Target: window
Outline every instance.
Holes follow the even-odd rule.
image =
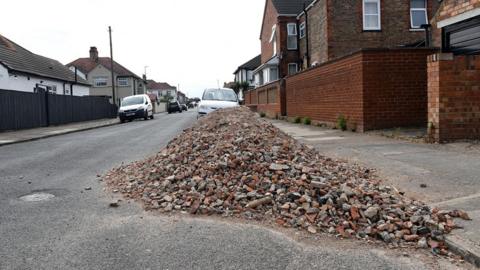
[[[363,0],[363,29],[366,30],[381,30],[381,25],[380,4],[380,0]]]
[[[287,25],[287,36],[288,34],[287,41],[287,48],[290,50],[296,50],[297,48],[297,25],[294,23],[290,23],[288,24]]]
[[[293,75],[297,73],[298,71],[298,64],[296,63],[289,63],[288,66],[288,73],[289,75]]]
[[[420,29],[422,24],[427,24],[428,22],[427,11],[426,0],[411,0],[410,3],[411,29]]]
[[[299,35],[300,39],[304,38],[306,34],[306,23],[304,22],[302,22],[299,27]]]
[[[56,85],[50,85],[52,86],[47,86],[47,91],[50,93],[55,94],[57,93],[57,89]]]
[[[129,79],[127,78],[117,78],[118,87],[119,86],[129,86]]]
[[[274,67],[272,67],[271,69],[270,67],[269,82],[271,82],[277,80],[278,80],[278,68]]]
[[[272,33],[270,39],[270,41],[268,42],[272,43],[273,49],[273,55],[274,57],[277,53],[277,49],[276,32],[276,26],[275,24],[272,28]]]
[[[277,45],[276,38],[273,42],[273,56],[276,56],[277,54]]]
[[[94,84],[96,87],[100,87],[107,86],[107,77],[95,77],[94,80]]]

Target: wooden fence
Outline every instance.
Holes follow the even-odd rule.
[[[42,91],[35,93],[5,90],[0,90],[0,131],[25,129],[78,122],[117,117],[117,107],[111,104],[107,97],[87,96],[80,97],[74,96],[49,94]]]

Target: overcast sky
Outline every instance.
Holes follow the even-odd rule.
[[[260,44],[259,37],[264,5],[264,0],[89,0],[73,1],[69,0],[17,0],[13,1],[2,1],[2,22],[0,26],[0,33],[18,44],[35,53],[58,60],[65,64],[81,57],[88,57],[89,46],[97,46],[100,56],[109,56],[108,25],[112,25],[114,44],[114,59],[140,76],[144,71],[144,66],[149,66],[146,73],[150,79],[177,85],[191,97],[200,96],[204,88],[217,87],[217,79],[223,87],[223,82],[233,80],[233,72],[237,67],[260,53]]]

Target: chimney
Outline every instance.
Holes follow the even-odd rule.
[[[91,47],[89,52],[90,54],[90,59],[96,62],[98,61],[98,51],[96,47]]]

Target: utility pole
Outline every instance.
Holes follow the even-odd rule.
[[[116,89],[115,85],[114,66],[113,54],[112,35],[112,31],[111,26],[109,26],[108,31],[109,31],[110,47],[110,59],[111,74],[112,80],[112,94],[113,104],[116,104]]]

